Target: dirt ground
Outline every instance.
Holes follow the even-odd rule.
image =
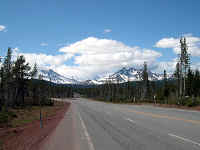
[[[69,108],[70,107],[70,103],[63,103],[62,106],[53,108],[52,110],[45,109],[46,113],[50,112],[52,114],[50,115],[45,115],[45,111],[44,113],[43,124],[43,128],[40,128],[40,122],[38,119],[29,123],[25,123],[25,124],[21,126],[17,125],[19,124],[18,122],[14,122],[16,126],[15,128],[0,128],[0,138],[3,146],[3,150],[38,150],[43,140],[51,134],[53,130],[54,130]]]

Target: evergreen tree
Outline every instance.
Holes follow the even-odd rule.
[[[32,79],[36,77],[38,72],[37,64],[35,62],[33,69],[30,74]]]
[[[24,101],[25,91],[27,91],[27,86],[26,81],[29,77],[30,76],[30,72],[29,72],[31,68],[29,65],[29,63],[26,63],[26,61],[23,55],[22,55],[17,58],[17,59],[14,63],[13,70],[13,74],[15,86],[15,91],[14,96],[15,102],[12,104],[14,105],[16,104],[17,106],[22,105],[24,105]]]
[[[4,61],[2,67],[3,67],[2,71],[3,70],[2,80],[3,88],[3,92],[4,90],[3,95],[4,93],[3,97],[5,98],[5,109],[7,110],[8,105],[12,98],[11,96],[12,96],[11,94],[12,90],[11,92],[12,88],[12,66],[13,64],[11,60],[12,56],[12,52],[11,48],[8,48],[7,54]]]
[[[192,96],[194,93],[193,94],[194,90],[194,86],[193,88],[194,80],[194,74],[190,68],[189,68],[187,76],[186,88],[187,86],[186,91],[188,92],[186,92],[188,96]]]
[[[168,85],[167,81],[168,83],[167,78],[166,70],[164,70],[164,96],[166,97],[167,101],[166,103],[168,103],[169,91]]]
[[[188,70],[190,67],[190,58],[188,52],[187,53],[188,48],[186,42],[186,38],[181,38],[180,40],[181,48],[180,63],[180,80],[181,78],[180,83],[180,94],[181,98],[185,96],[186,92],[186,78]]]
[[[176,65],[176,69],[174,73],[174,77],[176,78],[177,92],[177,96],[180,97],[180,89],[181,91],[180,86],[181,79],[180,70],[180,66],[179,61]]]
[[[199,70],[195,70],[194,81],[194,86],[193,84],[194,89],[194,93],[195,97],[200,96],[200,74]]]
[[[149,86],[148,73],[147,64],[148,63],[144,62],[144,66],[142,74],[143,88],[143,92],[142,99],[150,98],[148,97],[149,93]]]

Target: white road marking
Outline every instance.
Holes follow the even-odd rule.
[[[89,150],[95,150],[94,146],[88,132],[84,122],[81,117],[79,113],[80,122],[81,120],[81,125],[84,131],[85,136],[88,142]]]
[[[133,121],[133,120],[129,118],[126,118],[124,119],[132,123],[135,123],[135,121]]]
[[[182,140],[186,142],[189,142],[196,145],[200,146],[200,143],[198,143],[189,139],[184,138],[170,133],[169,135],[168,133],[169,136],[174,137],[178,139]]]

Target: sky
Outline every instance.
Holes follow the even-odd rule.
[[[173,72],[177,61],[177,57],[180,52],[180,47],[179,40],[181,36],[185,36],[188,44],[188,49],[191,56],[191,64],[193,69],[200,69],[200,17],[200,1],[196,0],[130,0],[43,0],[19,0],[15,1],[7,0],[1,0],[0,5],[0,55],[5,56],[8,47],[12,47],[14,56],[24,55],[27,61],[31,64],[37,63],[38,67],[45,69],[51,69],[65,76],[75,78],[81,80],[91,79],[106,74],[114,72],[123,67],[136,67],[141,68],[145,60],[148,64],[148,68],[155,72],[161,72],[165,69],[169,72]]]

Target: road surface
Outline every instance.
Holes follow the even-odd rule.
[[[54,150],[52,149],[61,150],[74,150],[72,149],[81,150],[200,150],[200,112],[183,110],[171,108],[161,108],[152,106],[115,104],[93,101],[81,98],[77,98],[76,100],[72,100],[71,110],[66,114],[66,118],[63,119],[58,127],[47,141],[43,149]]]

